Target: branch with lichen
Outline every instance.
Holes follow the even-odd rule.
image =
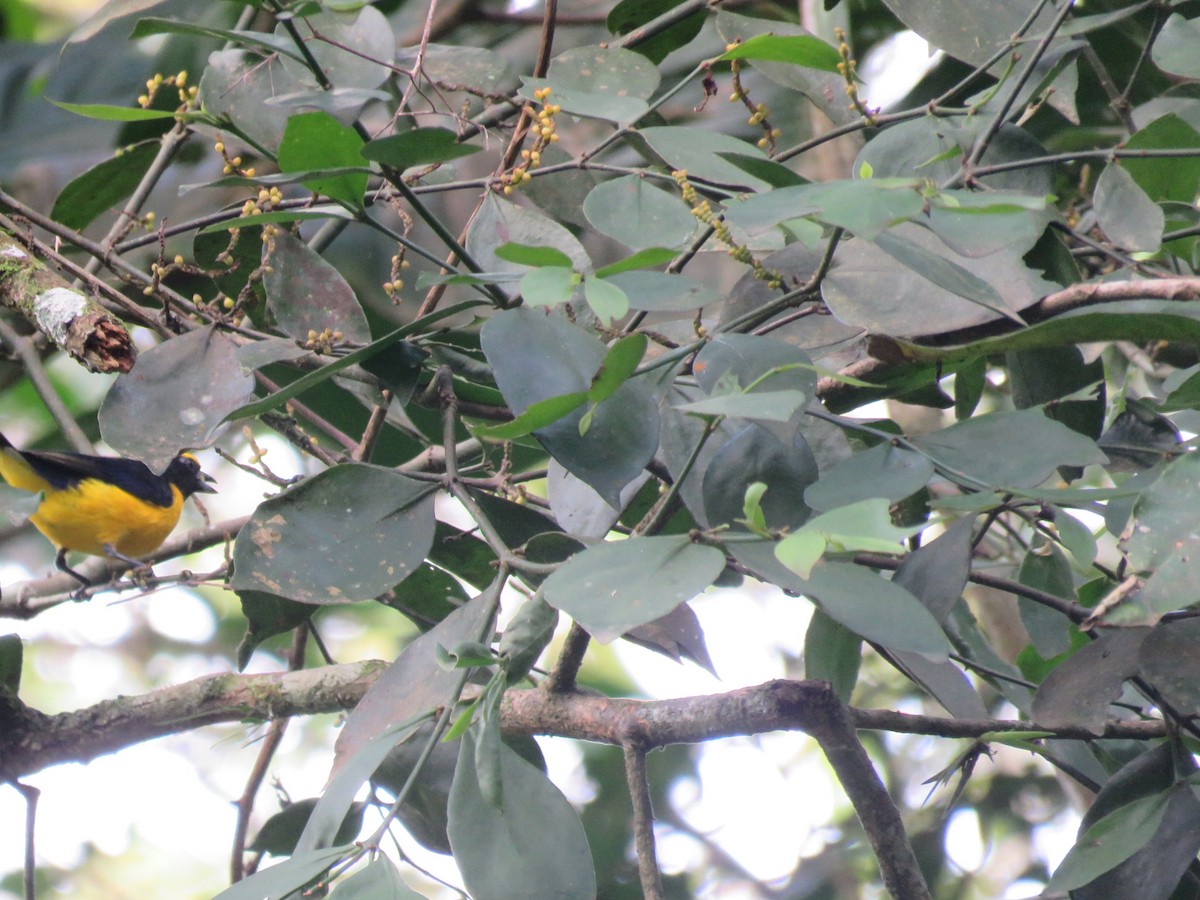
[[[112,316],[91,297],[74,288],[50,269],[34,255],[31,242],[0,231],[0,303],[21,313],[35,328],[77,361],[93,372],[128,372],[132,367],[137,354],[125,325]]]

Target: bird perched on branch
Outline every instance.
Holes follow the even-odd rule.
[[[140,567],[142,558],[158,548],[178,523],[184,500],[194,494],[216,492],[209,484],[214,480],[202,471],[196,457],[180,452],[160,475],[138,460],[63,452],[19,451],[0,433],[0,475],[10,486],[44,496],[30,520],[58,549],[55,565],[87,587],[92,582],[67,564],[67,551],[114,558]]]

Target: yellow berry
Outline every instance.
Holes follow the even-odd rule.
[[[184,259],[182,255],[176,255],[174,258],[174,265],[180,266],[184,264]]]
[[[215,145],[215,151],[222,154],[225,150],[225,146],[222,142],[218,141]]]
[[[233,309],[234,305],[234,300],[229,297],[225,297],[222,304],[223,307],[228,310]]]

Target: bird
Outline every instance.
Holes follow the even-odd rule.
[[[57,547],[56,567],[81,582],[77,597],[93,582],[67,565],[67,551],[114,558],[139,567],[144,565],[141,559],[158,548],[178,523],[184,501],[196,493],[215,493],[212,477],[203,472],[197,459],[189,453],[179,452],[161,474],[155,474],[145,463],[132,459],[65,452],[36,452],[19,450],[0,433],[0,477],[12,487],[43,495],[37,510],[29,517],[34,526]]]

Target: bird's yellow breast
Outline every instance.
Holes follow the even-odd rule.
[[[123,555],[135,558],[145,556],[158,548],[178,523],[184,499],[178,488],[171,484],[172,504],[161,506],[141,500],[116,486],[94,478],[85,478],[67,489],[56,489],[35,473],[30,465],[16,453],[0,450],[0,476],[13,487],[45,495],[37,511],[29,520],[56,546],[92,555],[105,555],[105,546],[111,546]]]
[[[85,479],[71,489],[48,492],[31,520],[38,529],[57,546],[93,555],[105,555],[105,546],[111,546],[123,555],[136,558],[147,555],[159,547],[178,523],[183,503],[182,495],[177,487],[171,486],[173,501],[170,506],[163,507],[145,502],[114,486],[95,479]]]

